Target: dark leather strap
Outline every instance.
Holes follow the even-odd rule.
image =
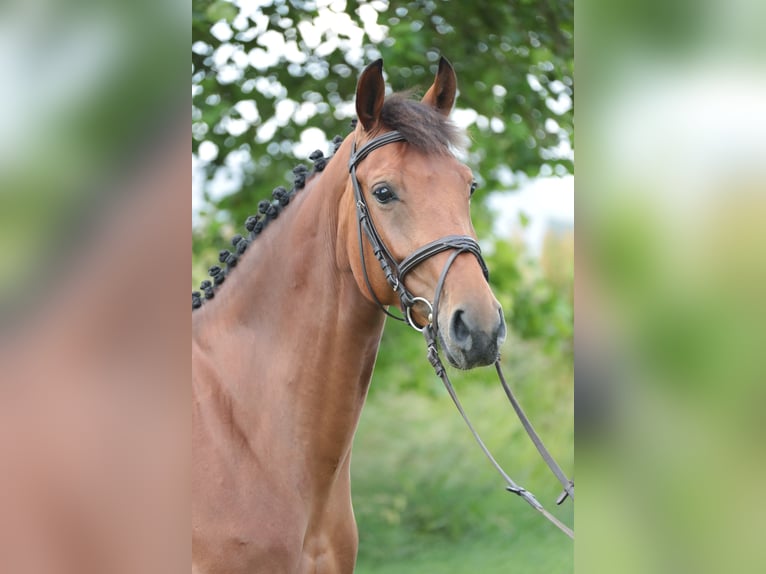
[[[431,242],[423,246],[407,257],[398,265],[400,280],[415,267],[432,256],[444,251],[452,249],[456,249],[462,252],[469,252],[476,256],[486,279],[490,276],[485,263],[481,255],[481,251],[477,242],[472,238],[468,236],[450,235]]]
[[[559,506],[565,499],[567,495],[574,500],[574,482],[568,479],[557,463],[550,454],[532,425],[506,381],[499,360],[495,364],[496,370],[502,386],[508,398],[524,428],[548,467],[561,483],[564,489],[564,493],[556,502]]]
[[[455,251],[448,259],[442,271],[437,284],[433,305],[433,323],[424,327],[423,332],[427,347],[427,356],[436,374],[442,381],[449,395],[480,448],[488,459],[505,481],[507,490],[521,497],[569,537],[574,540],[574,532],[544,508],[531,492],[514,482],[495,459],[471,423],[460,402],[438,354],[437,344],[438,324],[438,308],[447,274],[458,255],[470,249],[466,248]],[[564,485],[565,493],[574,499],[573,482],[569,481],[549,453],[536,433],[521,407],[505,381],[498,358],[495,365],[502,384],[518,416],[529,435],[548,466]],[[560,496],[557,504],[562,503],[564,498]]]
[[[367,236],[368,240],[389,284],[397,293],[401,300],[403,294],[399,289],[399,281],[395,271],[396,262],[380,237],[373,223],[356,174],[357,164],[373,151],[386,144],[406,140],[399,132],[394,131],[385,134],[368,142],[357,151],[355,142],[349,160],[349,168],[355,200],[357,214],[360,257],[364,279],[368,290],[373,299],[385,314],[397,320],[406,321],[403,317],[399,317],[390,312],[380,300],[372,287],[367,270],[362,240],[362,231]]]
[[[392,131],[386,133],[371,140],[361,147],[358,151],[354,149],[349,159],[349,170],[357,165],[373,151],[390,143],[406,141],[406,139],[397,131]]]
[[[397,294],[400,300],[402,310],[408,318],[407,310],[414,304],[415,296],[404,286],[404,277],[415,267],[430,257],[445,250],[456,249],[462,252],[470,252],[476,257],[486,278],[488,278],[488,271],[481,254],[480,246],[472,237],[466,236],[452,235],[441,238],[422,246],[399,263],[384,243],[375,226],[356,174],[357,165],[374,151],[391,143],[407,141],[398,131],[392,131],[372,139],[357,150],[355,144],[349,159],[349,169],[356,203],[361,263],[366,285],[373,299],[387,315],[399,320],[410,321],[392,314],[381,302],[372,288],[367,271],[362,242],[362,230],[366,236],[390,286]],[[419,331],[419,326],[409,323]]]

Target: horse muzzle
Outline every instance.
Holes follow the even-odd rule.
[[[440,323],[448,327],[439,331],[441,345],[450,364],[457,368],[465,370],[480,366],[490,365],[496,361],[499,355],[499,350],[506,337],[507,330],[502,311],[498,304],[497,310],[490,320],[482,320],[481,314],[467,307],[454,309],[445,321]]]

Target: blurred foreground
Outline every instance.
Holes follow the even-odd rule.
[[[734,2],[701,2],[585,3],[578,13],[578,67],[580,130],[577,185],[576,388],[578,515],[577,570],[590,573],[697,572],[762,572],[766,566],[762,497],[765,380],[763,363],[766,308],[763,297],[766,274],[766,170],[764,138],[766,131],[766,46],[761,25],[766,19],[766,4],[749,0]]]
[[[0,103],[3,119],[0,131],[0,513],[0,572],[18,574],[160,574],[187,570],[190,550],[188,490],[189,422],[188,302],[185,291],[189,248],[190,188],[186,82],[189,15],[184,8],[181,13],[153,3],[75,2],[53,3],[42,0],[5,2],[0,8],[0,62],[4,71]]]

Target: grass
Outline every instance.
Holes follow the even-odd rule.
[[[377,370],[373,385],[379,386],[367,401],[355,442],[352,466],[354,506],[360,533],[360,545],[357,572],[364,574],[450,572],[460,573],[539,572],[564,573],[573,572],[573,543],[519,498],[505,491],[503,482],[481,452],[445,392],[386,390],[386,371]],[[456,372],[452,378],[468,414],[489,447],[513,479],[533,492],[540,501],[566,523],[573,525],[573,508],[569,502],[559,509],[553,502],[561,490],[527,437],[498,385],[472,384],[473,377],[493,377],[494,371],[486,368],[469,379]],[[571,369],[536,352],[519,364],[510,359],[507,371],[512,386],[552,454],[567,472],[573,468],[572,388]]]
[[[533,544],[521,540],[510,540],[504,544],[499,540],[489,542],[481,541],[468,541],[447,545],[436,545],[425,548],[415,556],[405,561],[397,561],[369,564],[360,562],[356,570],[357,574],[420,574],[432,572],[442,574],[496,573],[533,574],[560,574],[572,572],[572,553],[550,553],[548,543],[555,543],[554,540],[541,539]]]

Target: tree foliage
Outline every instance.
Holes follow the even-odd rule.
[[[376,57],[383,57],[389,84],[396,91],[418,86],[423,90],[430,84],[440,55],[449,57],[457,71],[460,91],[457,107],[469,112],[472,153],[469,160],[488,190],[504,189],[503,171],[521,171],[530,175],[573,172],[572,157],[559,151],[561,143],[573,140],[573,10],[572,1],[458,2],[439,1],[385,2],[266,0],[255,9],[252,2],[228,2],[221,0],[193,0],[193,152],[198,152],[201,142],[218,151],[207,167],[207,183],[222,169],[221,177],[240,164],[245,175],[237,191],[218,204],[240,220],[255,197],[281,181],[294,162],[293,149],[307,128],[319,128],[327,138],[347,133],[358,72]]]

